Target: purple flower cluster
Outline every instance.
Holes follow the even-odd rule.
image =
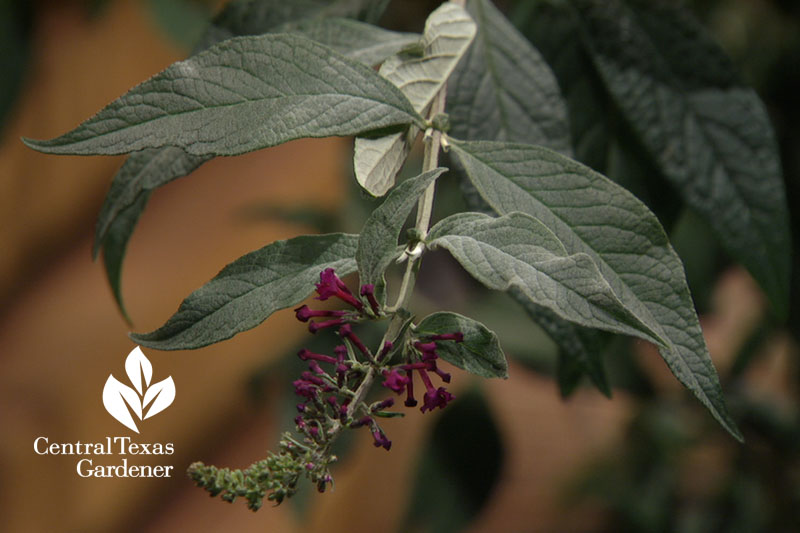
[[[414,370],[418,373],[426,389],[421,408],[421,412],[431,411],[437,407],[443,408],[455,398],[445,387],[434,387],[429,372],[435,373],[445,383],[450,383],[451,375],[439,369],[436,362],[438,358],[436,341],[446,341],[463,342],[463,334],[459,332],[428,337],[427,342],[417,341],[413,345],[420,355],[420,360],[414,363],[402,364],[392,369],[383,371],[384,380],[382,385],[401,395],[405,391],[407,395],[404,405],[408,407],[415,407],[418,403],[414,396],[413,386],[414,382],[413,378]]]
[[[352,427],[369,426],[375,440],[375,445],[389,449],[392,445],[373,417],[394,404],[393,397],[368,407],[350,406],[352,390],[358,387],[364,375],[364,367],[358,364],[358,358],[377,363],[392,350],[392,342],[386,342],[375,358],[354,331],[351,324],[365,313],[365,305],[355,297],[332,269],[326,269],[320,275],[320,282],[316,284],[319,301],[335,296],[352,307],[357,311],[333,310],[313,310],[304,305],[295,310],[297,319],[303,322],[320,317],[326,320],[309,323],[309,330],[313,333],[323,328],[338,327],[337,332],[343,343],[334,348],[334,356],[315,353],[303,348],[298,354],[299,358],[309,363],[309,370],[302,373],[300,378],[294,382],[295,393],[305,400],[297,405],[298,415],[295,419],[296,426],[309,440],[321,444],[327,441],[325,430],[330,420],[338,420],[340,424]],[[365,298],[373,315],[380,316],[380,307],[374,295],[374,286],[362,285],[360,293]],[[353,416],[356,411],[369,411],[366,415],[354,421]],[[333,371],[328,374],[320,364],[332,365]]]
[[[321,329],[340,326],[359,318],[365,314],[364,304],[356,298],[345,284],[335,273],[334,269],[330,268],[320,273],[320,282],[316,284],[316,290],[318,295],[315,299],[323,301],[332,297],[336,297],[354,308],[356,312],[345,310],[312,310],[305,304],[295,310],[296,318],[300,321],[309,323],[308,328],[311,333],[315,333]],[[366,284],[361,287],[360,293],[368,302],[373,316],[380,316],[380,307],[374,295],[374,285]],[[324,318],[327,319],[310,323],[311,318]]]
[[[445,407],[455,397],[443,387],[433,386],[430,374],[436,374],[441,381],[449,384],[451,376],[437,367],[437,342],[461,342],[464,336],[459,332],[425,337],[414,342],[412,353],[416,353],[411,362],[391,366],[385,364],[391,359],[392,343],[387,341],[376,355],[372,354],[353,330],[352,324],[367,315],[380,316],[381,310],[375,297],[373,285],[362,285],[360,295],[369,307],[354,296],[332,269],[326,269],[320,275],[320,282],[316,284],[319,301],[335,296],[356,310],[313,310],[304,305],[295,310],[297,320],[309,323],[309,330],[313,333],[324,328],[336,327],[342,343],[334,348],[334,355],[319,354],[303,348],[298,354],[299,358],[308,363],[308,369],[293,383],[296,394],[304,400],[297,405],[296,428],[305,436],[307,444],[325,445],[328,441],[328,432],[335,428],[348,427],[352,428],[369,427],[376,447],[391,448],[391,442],[377,422],[377,418],[397,415],[386,411],[394,405],[394,398],[390,397],[367,406],[355,391],[359,390],[367,373],[383,370],[383,386],[399,394],[406,393],[405,406],[412,407],[417,405],[413,389],[415,372],[419,375],[426,391],[423,396],[421,412]],[[312,317],[323,319],[311,322]],[[351,402],[355,398],[359,398],[357,404]],[[322,365],[330,367],[327,372]]]

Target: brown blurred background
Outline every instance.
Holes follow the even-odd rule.
[[[241,468],[265,456],[286,428],[283,405],[292,385],[264,374],[308,335],[287,311],[278,313],[262,326],[215,346],[191,352],[145,352],[154,365],[154,381],[173,376],[177,398],[167,411],[143,423],[140,437],[131,434],[102,409],[101,390],[110,373],[122,379],[124,358],[133,346],[126,333],[154,329],[165,321],[184,297],[237,257],[274,240],[316,230],[313,224],[277,217],[250,217],[245,214],[269,205],[335,215],[350,201],[349,140],[301,141],[239,157],[216,160],[155,193],[131,241],[123,271],[123,292],[133,326],[126,324],[114,302],[101,265],[90,259],[95,217],[120,158],[49,157],[24,148],[19,137],[48,138],[67,131],[133,85],[186,55],[186,47],[164,31],[153,2],[117,0],[92,7],[91,2],[39,2],[19,15],[29,38],[22,85],[3,125],[0,158],[0,450],[0,530],[12,532],[61,531],[346,531],[403,531],[424,447],[440,414],[421,416],[417,413],[386,425],[394,444],[390,453],[374,448],[367,434],[357,435],[335,471],[334,492],[309,496],[301,506],[265,507],[257,513],[210,498],[182,473],[193,460]],[[588,465],[622,448],[629,424],[639,411],[633,398],[621,391],[610,402],[589,387],[563,402],[553,381],[513,361],[509,381],[480,383],[505,450],[497,479],[467,530],[472,531],[601,531],[610,511],[594,499],[572,501],[564,495]],[[135,442],[173,442],[175,455],[151,458],[151,464],[173,464],[177,473],[170,479],[83,479],[75,473],[76,456],[40,456],[34,453],[33,440],[44,435],[52,442],[96,442],[113,435],[131,435]],[[765,314],[763,299],[747,275],[733,266],[716,282],[708,311],[702,319],[712,354],[722,373]],[[771,335],[768,352],[745,376],[754,391],[778,402],[790,402],[795,386],[788,378],[796,364],[796,348],[784,332]],[[735,446],[721,436],[680,460],[689,487],[702,492]],[[680,398],[685,394],[646,345],[635,349],[641,365],[662,396]],[[453,379],[465,394],[473,380],[459,372]],[[117,464],[119,457],[95,458],[96,464]],[[252,392],[254,381],[262,384],[259,395]]]

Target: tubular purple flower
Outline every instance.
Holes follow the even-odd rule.
[[[426,388],[426,392],[423,399],[423,406],[420,408],[422,413],[432,410],[436,407],[443,408],[447,405],[448,402],[453,400],[454,396],[447,391],[444,387],[434,388],[434,387],[426,370],[420,369],[418,371]]]
[[[418,402],[415,399],[413,395],[413,374],[411,370],[407,370],[408,383],[406,389],[407,393],[407,397],[404,403],[405,407],[412,407],[416,406]]]
[[[339,318],[327,321],[313,322],[309,322],[308,329],[312,334],[317,332],[318,330],[330,327],[340,326],[345,322],[344,319]]]
[[[429,369],[434,372],[439,376],[442,381],[446,383],[450,383],[451,379],[451,375],[450,374],[443,371],[436,366],[435,362],[433,362],[433,366]]]
[[[374,446],[379,447],[384,447],[388,451],[391,447],[391,442],[386,436],[381,429],[376,426],[374,426],[372,430],[372,435],[374,439]]]
[[[427,354],[431,354],[436,357],[435,351],[437,347],[435,342],[423,343],[418,341],[413,344],[416,349],[420,351],[423,355]]]
[[[373,423],[373,421],[372,417],[366,416],[364,416],[358,420],[353,422],[348,426],[351,428],[358,428]]]
[[[306,410],[306,404],[304,403],[298,403],[296,407],[298,412],[300,413],[304,413]]]
[[[304,348],[298,352],[298,356],[302,361],[313,360],[333,364],[337,363],[336,359],[332,357],[327,355],[314,353],[307,349]]]
[[[439,387],[437,390],[432,389],[427,391],[424,396],[424,405],[420,408],[423,413],[427,410],[433,410],[435,407],[444,408],[448,402],[452,401],[455,397],[451,394],[443,387]]]
[[[312,360],[310,361],[309,362],[309,370],[313,372],[318,375],[322,375],[325,374],[324,370],[322,369],[316,361]]]
[[[300,322],[307,322],[310,318],[319,317],[340,317],[346,315],[348,311],[338,310],[313,310],[304,305],[295,309],[296,317]]]
[[[381,384],[382,386],[386,387],[399,394],[404,391],[410,380],[409,376],[403,375],[397,368],[390,371],[384,371],[383,375],[385,379]]]
[[[342,345],[337,345],[334,349],[334,350],[335,355],[336,353],[337,361],[342,362],[346,359],[348,354],[346,346]]]
[[[308,371],[303,371],[301,374],[301,379],[305,381],[313,384],[319,386],[325,385],[324,380]]]
[[[374,284],[366,284],[361,286],[360,292],[361,296],[365,296],[367,299],[373,312],[376,316],[380,314],[380,307],[374,295]]]
[[[438,368],[435,357],[434,359],[430,359],[424,362],[427,364],[427,370],[435,372],[445,383],[450,383],[451,379],[451,375],[445,372]]]
[[[371,409],[372,412],[383,410],[392,407],[394,404],[394,398],[390,397],[372,406]]]
[[[300,379],[293,382],[295,394],[308,398],[309,400],[313,400],[317,394],[318,388],[316,385],[305,380]]]
[[[360,311],[364,306],[359,300],[355,298],[343,282],[336,275],[333,268],[328,268],[320,273],[320,282],[316,284],[317,292],[319,296],[315,299],[322,300],[326,300],[333,296],[337,297]]]
[[[370,357],[369,351],[360,339],[353,333],[352,328],[349,324],[345,324],[339,328],[338,332],[340,336],[347,339],[355,345],[365,356]]]

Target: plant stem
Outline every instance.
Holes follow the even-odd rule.
[[[423,239],[427,236],[432,211],[435,189],[435,180],[425,191],[419,202],[416,224],[416,228]],[[423,173],[434,169],[438,167],[438,157],[442,136],[442,132],[434,129],[426,140],[422,171]],[[444,112],[446,97],[446,83],[437,94],[431,106],[428,119],[431,119],[437,115]]]
[[[404,307],[409,301],[415,284],[417,268],[421,257],[421,253],[408,256],[406,269],[396,303],[386,310],[391,311],[396,311]],[[427,236],[431,218],[435,191],[435,180],[425,191],[419,201],[415,227],[419,233],[421,240]],[[426,132],[422,173],[438,168],[438,158],[443,132],[433,129]],[[377,366],[371,365],[364,376],[348,407],[347,417],[351,418],[354,412],[367,396],[377,375]],[[444,112],[446,101],[446,85],[445,83],[435,97],[428,114],[428,120]],[[404,318],[400,313],[395,313],[381,342],[380,349],[391,334],[400,328]],[[345,426],[336,420],[328,433],[328,441],[330,446]],[[463,7],[464,2],[455,1]]]

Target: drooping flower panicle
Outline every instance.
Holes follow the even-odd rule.
[[[336,459],[329,452],[331,439],[343,428],[368,427],[375,446],[390,450],[392,444],[377,419],[403,415],[390,410],[395,406],[394,396],[366,403],[365,396],[372,379],[382,377],[381,385],[397,394],[407,394],[403,405],[413,408],[419,404],[414,395],[414,378],[416,373],[425,388],[420,409],[423,413],[447,406],[455,397],[442,386],[434,386],[430,375],[435,373],[443,383],[449,383],[452,376],[438,368],[438,342],[463,342],[463,333],[457,332],[408,338],[396,344],[386,339],[374,355],[354,331],[354,325],[364,320],[382,318],[382,311],[374,293],[374,285],[361,285],[360,294],[368,306],[354,296],[331,268],[320,273],[320,281],[316,286],[319,301],[335,297],[354,309],[330,310],[312,310],[306,304],[295,309],[296,319],[307,324],[310,332],[334,328],[342,343],[333,347],[333,355],[314,352],[304,347],[296,355],[309,366],[293,384],[295,392],[303,401],[297,404],[296,428],[302,437],[302,443],[287,437],[282,441],[283,450],[291,464],[294,479],[302,472],[312,479],[320,491],[333,482],[327,466]]]

